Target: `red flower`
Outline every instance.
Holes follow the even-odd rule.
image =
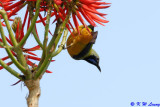
[[[101,13],[96,10],[101,9],[102,9],[110,7],[109,3],[110,4],[111,3],[101,2],[101,0],[78,0],[80,1],[76,2],[72,10],[73,10],[72,15],[73,21],[75,25],[77,30],[79,31],[78,28],[79,25],[77,20],[78,18],[80,22],[86,27],[87,27],[87,26],[83,18],[81,17],[83,16],[87,22],[93,26],[96,26],[96,23],[98,23],[102,25],[105,25],[102,23],[106,23],[110,22],[106,20],[104,16],[108,14]]]
[[[83,18],[81,17],[83,16],[87,22],[93,26],[96,26],[96,23],[98,23],[102,25],[105,25],[102,23],[108,23],[104,16],[106,15],[106,14],[98,12],[97,10],[100,9],[102,9],[110,7],[110,3],[102,2],[100,1],[102,0],[53,0],[52,9],[53,13],[52,11],[51,16],[55,16],[55,20],[52,22],[56,22],[60,17],[63,21],[65,19],[66,15],[68,12],[69,8],[72,8],[72,17],[74,24],[78,31],[78,25],[79,27],[78,19],[86,28],[87,26]],[[34,10],[32,11],[35,12],[35,5],[37,0],[20,0],[16,2],[12,2],[16,0],[0,0],[1,2],[0,6],[4,8],[7,12],[8,17],[12,22],[12,19],[10,19],[11,16],[16,15],[19,10],[21,10],[25,5],[23,4],[27,2],[31,2],[31,3]],[[48,8],[47,9],[48,4],[47,4],[46,0],[41,0],[40,8],[40,12],[45,12],[44,11],[46,12]],[[43,18],[41,14],[42,13],[39,13],[39,19],[41,19],[37,21],[37,23],[42,22],[45,27],[45,23],[46,17]],[[66,26],[70,31],[70,27],[69,26],[70,24],[71,28],[73,28],[72,23],[69,21],[69,25],[67,24]],[[28,14],[28,10],[26,10],[25,19],[27,18]],[[29,17],[28,20],[30,19]],[[27,5],[29,5],[28,3]],[[50,33],[51,35],[51,32]]]
[[[64,21],[69,9],[69,8],[73,8],[71,9],[72,11],[72,18],[75,26],[78,31],[78,25],[79,27],[78,19],[86,28],[87,26],[87,25],[84,20],[84,17],[86,21],[93,26],[96,26],[96,23],[98,23],[104,26],[103,22],[104,23],[108,23],[109,21],[105,19],[105,17],[104,16],[108,14],[101,13],[96,10],[101,9],[102,9],[110,7],[110,3],[102,2],[100,1],[102,0],[75,0],[77,1],[73,0],[63,0],[62,4],[65,6],[59,6],[58,9],[53,8],[53,12],[52,12],[51,16],[55,16],[56,17],[54,21],[54,22],[57,21],[58,18],[60,18]],[[39,18],[41,19],[37,21],[37,23],[41,22],[45,22],[43,21],[46,20],[46,16],[45,18]],[[68,22],[71,27],[72,29],[73,27],[70,21]],[[70,30],[70,28],[67,23],[66,27]]]
[[[35,9],[36,5],[35,5],[37,0],[20,0],[16,2],[12,2],[16,0],[0,0],[0,7],[2,7],[7,13],[7,15],[10,21],[13,21],[13,19],[11,19],[12,16],[17,15],[20,10],[24,7],[26,6],[24,5],[25,3],[30,1],[31,3],[31,4],[27,6],[32,7],[30,6],[32,3],[33,11],[34,13],[35,11]],[[42,12],[46,11],[45,12],[47,11],[47,7],[48,5],[45,0],[41,0],[40,8],[40,12]],[[29,28],[30,20],[31,22],[29,15],[28,13],[29,13],[28,9],[26,9],[24,20],[24,25],[26,22],[27,21],[28,23],[28,27],[26,28]],[[39,13],[39,17],[41,20],[41,21],[45,27],[45,21],[44,21],[42,16],[41,13]],[[55,4],[60,5],[61,5],[62,1],[60,0],[53,0]],[[27,17],[29,17],[28,20],[29,21],[25,20],[28,18]],[[4,25],[6,24],[2,23],[3,26],[6,26]],[[49,32],[52,36],[52,33],[50,31]],[[4,18],[0,15],[0,16],[2,19]],[[54,16],[53,14],[52,16]]]

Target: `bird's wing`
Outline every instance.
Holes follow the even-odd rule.
[[[94,32],[91,33],[93,37],[91,41],[89,42],[93,44],[94,44],[96,40],[98,33],[98,31]]]

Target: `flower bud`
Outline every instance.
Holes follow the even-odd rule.
[[[15,17],[15,18],[12,24],[12,30],[16,33],[18,27],[19,32],[22,28],[22,22],[20,17]],[[18,24],[19,24],[19,25],[18,26]]]

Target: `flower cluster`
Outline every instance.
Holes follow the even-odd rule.
[[[49,6],[52,6],[52,11],[51,16],[56,16],[53,18],[55,18],[54,22],[56,22],[60,17],[63,21],[64,20],[70,8],[72,12],[72,16],[73,22],[77,30],[79,25],[78,20],[86,27],[87,27],[86,23],[85,20],[89,23],[90,24],[93,26],[96,26],[96,23],[103,25],[103,23],[108,23],[104,16],[106,15],[106,14],[98,12],[97,10],[100,9],[102,9],[110,7],[110,3],[103,2],[100,0],[41,0],[40,7],[40,12],[45,12],[47,11]],[[31,11],[35,12],[36,8],[36,4],[37,0],[17,0],[15,3],[15,0],[0,0],[1,4],[0,5],[7,13],[9,19],[12,20],[10,17],[16,15],[18,11],[20,11],[25,5],[29,5],[28,6],[26,10],[25,18],[26,20],[29,11]],[[41,19],[37,21],[37,23],[42,22],[45,27],[45,21],[46,17],[42,17],[41,13],[39,13],[39,19]],[[70,28],[73,28],[73,26],[70,20],[69,21],[69,26],[67,23],[66,27],[70,30]],[[30,20],[30,18],[27,19]],[[85,19],[86,20],[82,19],[85,18]],[[30,22],[29,20],[28,22]]]

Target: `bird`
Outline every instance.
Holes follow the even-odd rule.
[[[98,31],[94,32],[94,26],[90,25],[89,25],[86,27],[83,26],[83,25],[79,25],[81,26],[78,26],[78,31],[76,27],[71,34],[69,36],[67,40],[67,47],[66,47],[69,54],[73,59],[78,60],[84,60],[91,64],[95,65],[99,70],[101,73],[101,69],[99,65],[99,58],[100,60],[99,56],[93,48],[92,50],[93,43],[94,45],[98,34]]]

